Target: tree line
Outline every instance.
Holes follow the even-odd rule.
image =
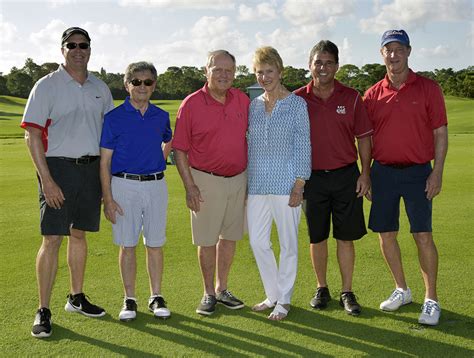
[[[171,66],[163,73],[158,75],[156,90],[151,99],[183,99],[189,94],[202,87],[206,80],[203,67],[184,66],[180,67]],[[0,74],[0,95],[10,95],[23,98],[27,98],[35,82],[44,76],[54,71],[60,66],[56,63],[45,63],[41,65],[36,64],[31,58],[27,58],[22,68],[13,67],[8,75]],[[432,71],[420,71],[419,73],[434,80],[439,83],[445,95],[450,95],[469,98],[474,98],[474,65],[456,72],[452,68],[442,69],[436,69]],[[380,64],[367,64],[360,67],[351,64],[347,64],[340,67],[335,77],[341,82],[356,89],[362,94],[372,85],[383,78],[385,74],[385,66]],[[309,82],[311,76],[308,70],[295,68],[287,65],[282,72],[282,83],[291,91],[303,86]],[[103,68],[98,72],[90,71],[108,85],[112,93],[114,99],[124,99],[127,95],[123,85],[123,73],[109,73]],[[246,88],[256,83],[255,76],[245,64],[236,67],[235,87],[247,92]]]

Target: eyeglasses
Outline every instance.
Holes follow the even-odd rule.
[[[153,85],[155,82],[154,80],[150,79],[141,80],[139,79],[133,79],[128,83],[130,83],[134,86],[137,87],[142,85],[142,83],[146,86],[148,87]]]
[[[75,49],[78,47],[81,49],[85,50],[90,48],[90,44],[85,42],[79,43],[78,43],[71,42],[67,43],[63,46],[70,50]]]

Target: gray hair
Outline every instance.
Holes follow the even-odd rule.
[[[132,80],[135,73],[139,72],[150,71],[154,80],[156,81],[157,77],[157,71],[153,64],[151,62],[139,61],[141,62],[132,63],[128,65],[125,71],[124,80],[124,84],[126,84]]]
[[[216,57],[220,55],[226,55],[230,57],[234,64],[235,67],[236,63],[235,56],[226,50],[216,50],[208,53],[207,65],[205,66],[208,68],[212,66],[215,58]]]

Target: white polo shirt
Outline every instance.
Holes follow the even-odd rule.
[[[58,70],[40,79],[33,88],[29,96],[21,124],[22,128],[32,126],[43,130],[43,143],[45,147],[45,153],[47,157],[65,157],[76,158],[86,155],[99,156],[99,146],[104,114],[113,109],[113,101],[111,93],[106,84],[90,73],[84,84],[80,84],[72,78],[61,64]]]

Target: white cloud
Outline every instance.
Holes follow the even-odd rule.
[[[287,0],[283,7],[282,12],[287,20],[294,25],[300,26],[303,25],[320,24],[333,25],[335,21],[335,18],[351,15],[354,10],[354,0],[340,0],[336,1],[320,0]]]
[[[17,33],[18,31],[16,26],[12,23],[3,21],[3,16],[4,15],[0,14],[0,34],[1,32],[0,41],[0,45],[10,44],[11,43],[16,40]],[[3,53],[3,49],[2,47],[2,51]]]
[[[99,34],[107,36],[107,35],[111,35],[118,36],[116,35],[123,36],[128,35],[128,30],[126,27],[116,24],[102,23],[104,24],[102,24],[98,26]]]
[[[157,8],[164,8],[173,10],[176,9],[195,9],[224,10],[228,10],[236,8],[232,0],[120,0],[119,5],[123,7],[134,7]]]
[[[346,36],[343,40],[343,41],[341,46],[338,46],[339,52],[339,58],[340,66],[344,65],[345,64],[349,64],[353,63],[352,52],[352,46],[348,38]]]
[[[458,53],[452,49],[449,45],[445,46],[441,45],[439,45],[433,48],[424,48],[426,47],[420,48],[417,52],[417,56],[420,57],[432,57],[434,56],[444,58],[451,58],[449,57],[454,56]]]
[[[436,21],[447,21],[470,20],[472,15],[472,4],[470,0],[431,1],[429,0],[393,0],[391,3],[380,6],[380,2],[376,1],[374,7],[376,16],[360,20],[359,25],[363,32],[370,33],[380,33],[391,28],[402,28],[410,30],[422,27],[429,23]]]
[[[75,0],[49,0],[47,1],[50,8],[57,8],[66,6],[78,2]]]
[[[239,6],[239,12],[238,21],[257,21],[261,22],[270,21],[278,18],[277,11],[276,13],[275,4],[264,2],[259,4],[254,8],[252,8],[243,4]]]

